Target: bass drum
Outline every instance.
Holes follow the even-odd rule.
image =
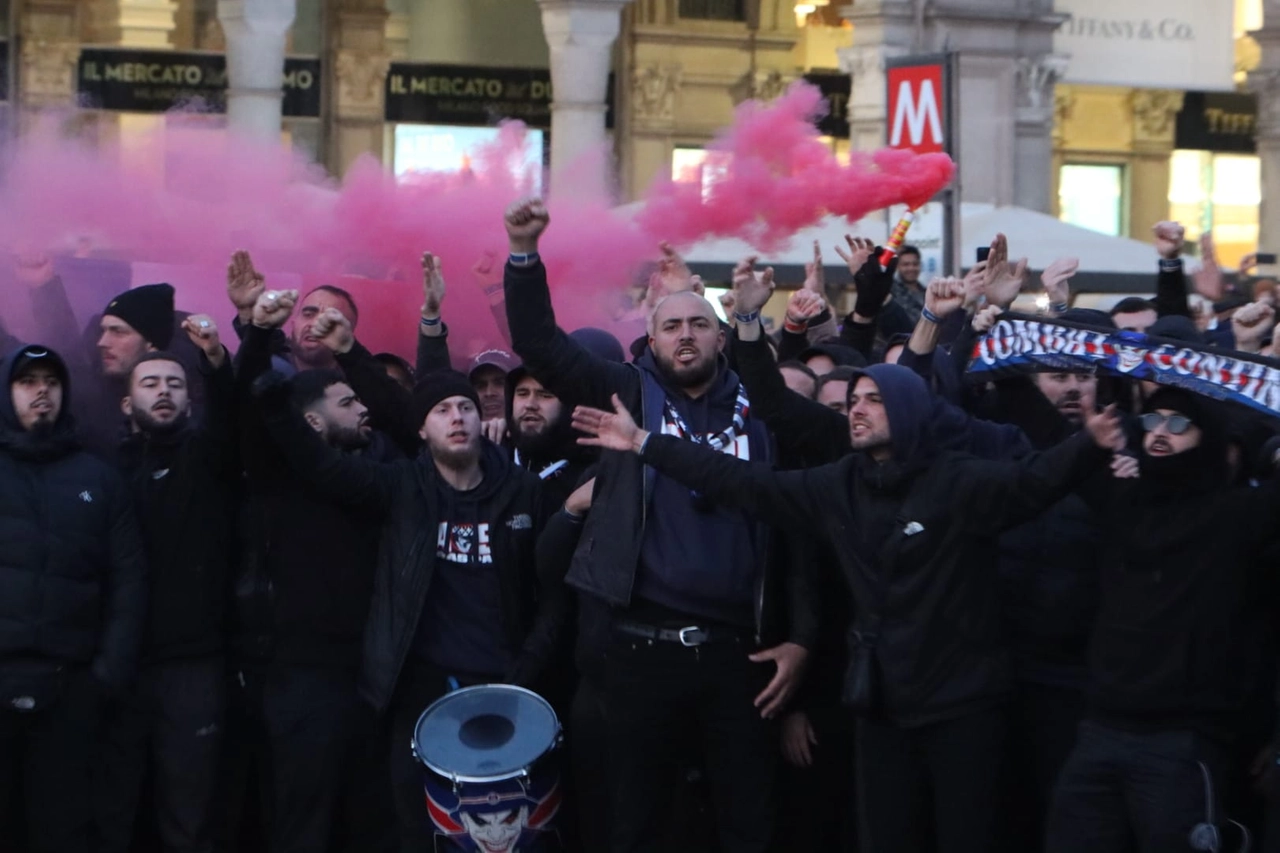
[[[557,849],[558,839],[553,824],[561,802],[558,770],[554,759],[562,738],[560,722],[550,704],[538,694],[517,686],[496,684],[462,688],[439,699],[423,712],[415,727],[412,748],[415,759],[424,767],[426,806],[437,833],[436,850],[461,850],[482,853],[530,853]]]

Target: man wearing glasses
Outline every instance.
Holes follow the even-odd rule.
[[[1100,603],[1090,651],[1088,708],[1076,743],[1059,780],[1048,819],[1047,853],[1124,851],[1136,840],[1141,850],[1217,850],[1239,845],[1220,809],[1220,793],[1243,718],[1266,665],[1267,576],[1273,565],[1274,525],[1241,525],[1241,517],[1268,517],[1280,508],[1280,488],[1274,478],[1255,488],[1230,484],[1224,405],[1176,388],[1159,387],[1146,400],[1140,422],[1143,432],[1136,479],[1112,480],[1089,498],[1103,520]]]

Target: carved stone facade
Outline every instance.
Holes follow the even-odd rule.
[[[381,117],[383,110],[385,84],[391,60],[390,52],[374,53],[343,49],[337,52],[335,58],[335,73],[337,85],[337,105],[339,112],[348,117]]]
[[[1135,140],[1142,141],[1172,142],[1172,136],[1177,114],[1181,110],[1185,94],[1179,91],[1159,90],[1135,90],[1130,98],[1135,125]]]
[[[764,0],[760,2],[758,27],[753,34],[747,21],[680,19],[677,0],[636,0],[624,11],[622,47],[617,69],[631,83],[621,89],[617,114],[616,147],[621,165],[620,184],[623,197],[635,198],[657,178],[670,176],[675,149],[704,147],[715,133],[732,122],[736,105],[750,98],[770,100],[781,94],[798,75],[794,53],[799,35],[792,1]]]
[[[18,58],[20,87],[19,100],[28,111],[50,107],[66,107],[74,103],[76,88],[76,65],[80,49],[78,9],[76,0],[34,0],[21,6],[19,29],[22,36],[22,50]]]
[[[654,64],[634,71],[632,75],[631,100],[633,117],[636,122],[652,128],[670,128],[674,123],[676,112],[676,99],[680,90],[682,70],[679,64],[660,65]]]
[[[175,28],[175,14],[178,4],[172,0],[86,0],[81,16],[83,41],[95,44],[110,44],[141,48],[166,49],[171,48],[171,34]]]

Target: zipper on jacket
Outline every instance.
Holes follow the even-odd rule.
[[[640,549],[642,553],[644,532],[647,526],[647,509],[649,500],[647,466],[641,461],[641,515],[640,538]],[[645,388],[645,378],[642,369],[634,368],[637,373],[639,380],[641,421],[644,421],[646,411]],[[639,569],[640,554],[636,554],[636,564],[632,568],[627,596],[628,607],[632,602],[636,580]]]

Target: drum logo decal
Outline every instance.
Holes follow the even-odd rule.
[[[552,831],[552,821],[559,809],[561,798],[558,782],[554,777],[545,781],[550,785],[523,783],[517,780],[474,786],[485,790],[461,788],[455,792],[442,785],[429,782],[426,787],[426,803],[431,819],[439,831],[465,850],[481,853],[523,853],[532,849],[540,835]]]

